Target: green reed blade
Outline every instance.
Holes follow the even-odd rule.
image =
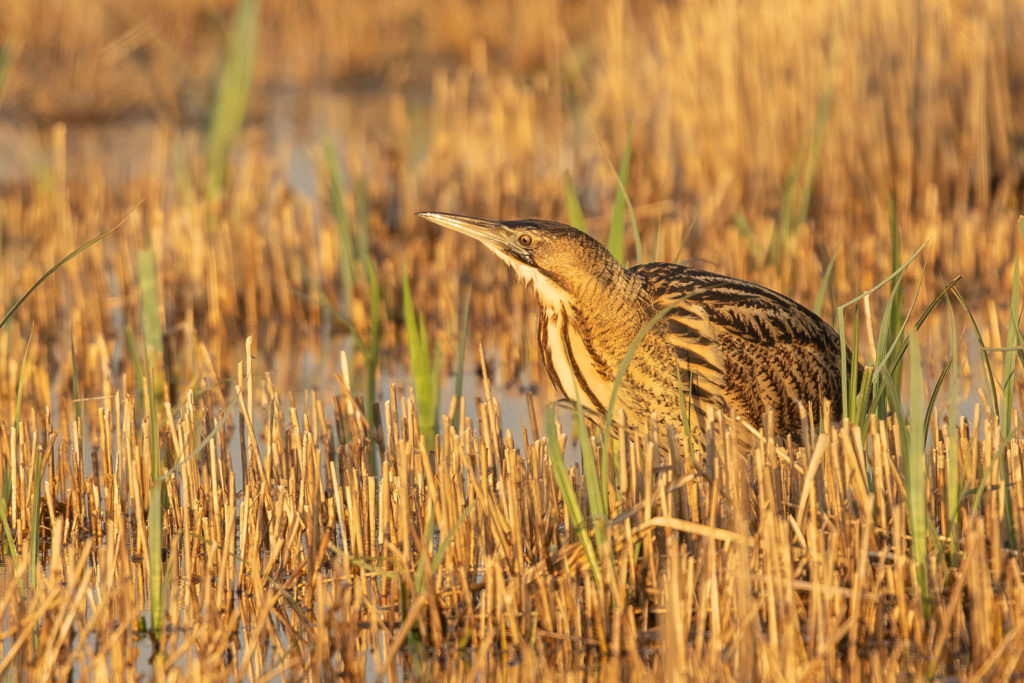
[[[470,306],[472,292],[471,288],[467,290],[459,324],[459,336],[456,357],[454,361],[456,365],[456,371],[454,392],[457,400],[463,399],[463,388],[465,357],[468,333]],[[457,407],[452,423],[457,431],[460,427],[461,411]]]
[[[330,211],[335,223],[338,236],[340,273],[342,286],[342,298],[347,311],[351,314],[353,304],[356,261],[352,226],[343,204],[341,182],[336,153],[331,142],[326,142],[322,148],[328,174],[328,191]]]
[[[961,380],[961,368],[959,356],[959,336],[957,335],[952,305],[947,296],[946,302],[949,342],[952,366],[948,385],[947,402],[949,439],[945,450],[946,490],[947,534],[949,538],[949,563],[955,567],[959,562],[959,517],[961,488],[959,465],[959,388]]]
[[[603,442],[608,444],[611,425],[614,418],[614,408],[619,389],[629,366],[641,343],[654,326],[672,311],[678,307],[670,304],[656,313],[641,329],[634,337],[618,367],[609,400],[604,421],[603,434]]]
[[[927,520],[926,499],[928,484],[926,477],[926,457],[925,446],[927,426],[925,410],[925,394],[920,344],[916,330],[910,330],[909,335],[909,366],[910,389],[908,419],[909,436],[904,453],[904,465],[906,481],[908,518],[911,540],[912,555],[918,566],[918,580],[924,604],[925,618],[929,617],[931,605],[927,574],[928,553],[927,548]]]
[[[16,426],[20,422],[22,397],[25,369],[27,365],[27,360],[34,334],[34,324],[29,333],[29,336],[24,349],[22,358],[19,365],[17,382],[15,406],[12,421],[12,425]]]
[[[564,172],[564,183],[566,195],[566,205],[569,224],[581,231],[587,232],[585,221],[580,201],[568,171]]]
[[[624,253],[624,241],[626,190],[628,180],[631,151],[632,134],[631,130],[627,137],[626,144],[621,161],[617,178],[618,184],[614,201],[607,246],[614,258],[621,263],[625,264]]]
[[[579,501],[573,488],[565,464],[563,454],[559,445],[553,407],[549,406],[546,412],[545,419],[548,454],[556,484],[560,492],[568,513],[572,531],[577,537],[589,562],[596,584],[600,585],[601,574],[596,554],[590,537],[587,531]]]
[[[71,377],[72,383],[72,397],[77,421],[82,422],[84,410],[82,403],[79,380],[80,370],[78,364],[73,331],[70,340],[71,361],[72,369]]]
[[[598,463],[584,418],[583,408],[579,401],[574,401],[574,418],[581,448],[581,457],[585,484],[591,517],[600,520],[606,520],[608,516],[606,499],[604,493],[607,489],[607,480],[608,472]],[[599,545],[603,542],[603,528],[598,527],[597,541]],[[607,452],[608,444],[603,444],[604,451]]]
[[[822,280],[817,292],[812,309],[815,314],[820,316],[824,301],[825,296],[830,284],[838,251],[837,249],[831,256],[822,277]]]
[[[41,493],[43,476],[47,462],[51,457],[56,440],[56,436],[50,436],[46,450],[36,458],[32,478],[31,505],[29,521],[30,525],[29,554],[29,588],[32,592],[36,587],[39,562],[39,547],[41,520]]]
[[[7,82],[7,77],[14,60],[12,41],[9,37],[0,46],[0,106],[2,106]]]
[[[1000,413],[1000,425],[1002,441],[1007,444],[1018,428],[1013,426],[1013,404],[1017,359],[1023,359],[1024,339],[1020,329],[1022,312],[1020,286],[1021,276],[1019,259],[1015,259],[1008,317],[1003,366],[1002,397],[1002,409]],[[1002,497],[1004,501],[1004,520],[1007,526],[1007,536],[1010,547],[1015,550],[1018,544],[1014,515],[1013,497],[1004,493]],[[1007,448],[1003,446],[998,455],[1001,483],[1004,488],[1010,483],[1010,469]],[[1024,231],[1024,218],[1021,222]]]
[[[260,4],[258,0],[241,0],[235,10],[227,40],[227,48],[219,79],[209,125],[207,141],[207,189],[211,196],[216,196],[224,187],[227,160],[231,146],[239,134],[244,123],[250,91],[255,60],[255,51],[259,28],[259,16]]]
[[[429,448],[433,443],[437,428],[437,410],[439,387],[439,375],[440,357],[432,353],[423,312],[417,312],[413,302],[407,274],[403,274],[403,313],[408,342],[409,359],[413,377],[417,409],[421,429]]]
[[[89,240],[73,250],[48,270],[22,295],[15,302],[0,321],[0,329],[3,329],[14,314],[36,289],[68,262],[93,245],[102,240],[124,225],[130,215],[142,205],[141,201],[123,218],[113,227]]]

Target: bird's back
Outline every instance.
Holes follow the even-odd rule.
[[[706,388],[693,394],[693,400],[713,403],[757,426],[767,408],[774,411],[779,432],[800,434],[799,403],[804,403],[817,413],[824,400],[831,401],[831,418],[838,419],[841,408],[841,378],[840,339],[836,331],[806,307],[777,292],[749,282],[675,264],[649,263],[629,269],[644,279],[655,310],[673,308],[665,316],[666,337],[690,381]]]

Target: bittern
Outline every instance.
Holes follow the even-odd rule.
[[[624,268],[603,245],[576,228],[546,220],[493,221],[429,211],[418,216],[480,241],[534,288],[542,306],[537,335],[547,373],[561,394],[603,417],[609,406],[617,373],[635,339],[640,339],[622,377],[612,412],[623,410],[629,422],[643,426],[652,414],[673,428],[679,443],[689,442],[704,451],[707,425],[715,409],[759,427],[768,408],[774,412],[778,434],[801,435],[800,403],[817,416],[826,400],[830,402],[832,419],[838,419],[841,408],[841,368],[840,337],[834,329],[806,307],[773,290],[746,281],[677,264],[650,263]]]

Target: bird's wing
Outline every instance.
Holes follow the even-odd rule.
[[[799,428],[798,401],[818,403],[822,398],[832,400],[834,413],[839,407],[841,387],[839,337],[835,330],[807,308],[783,295],[762,286],[721,275],[674,264],[652,263],[634,267],[631,271],[645,278],[655,309],[675,307],[666,317],[671,340],[682,363],[705,363],[719,372],[719,385],[727,407],[757,425],[765,408],[770,406],[775,412],[781,428]],[[709,379],[715,372],[707,371]]]

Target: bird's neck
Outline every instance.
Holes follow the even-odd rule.
[[[596,276],[573,278],[557,283],[551,282],[535,283],[540,302],[548,315],[566,315],[579,325],[588,329],[593,333],[613,330],[618,334],[636,333],[651,316],[652,305],[649,295],[644,291],[642,278],[622,268],[617,262],[611,261]]]

